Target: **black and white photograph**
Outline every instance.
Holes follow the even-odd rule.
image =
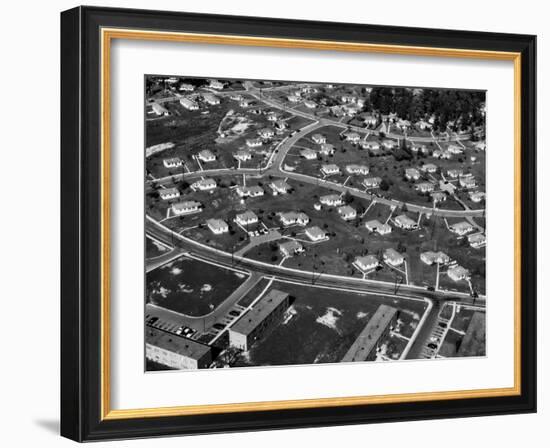
[[[146,370],[202,369],[358,362],[481,357],[486,355],[485,225],[486,91],[259,80],[193,78],[182,76],[146,75],[145,80],[145,340]]]

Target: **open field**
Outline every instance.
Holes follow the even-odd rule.
[[[201,316],[211,312],[245,281],[247,275],[188,258],[182,257],[170,263],[148,273],[146,280],[146,294],[147,302],[190,316]]]
[[[275,281],[272,287],[289,293],[293,300],[282,322],[263,338],[256,343],[249,352],[239,357],[234,366],[246,366],[327,363],[340,361],[380,304],[385,304],[394,306],[401,310],[402,328],[415,328],[426,307],[424,302],[404,300],[394,300],[374,295],[351,293],[322,288],[315,289],[315,294],[310,294],[310,287]],[[398,357],[404,346],[397,338],[389,338],[386,342],[391,358]]]

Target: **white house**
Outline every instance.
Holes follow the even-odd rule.
[[[192,213],[199,211],[201,207],[201,203],[194,201],[184,201],[171,205],[172,212],[176,215],[180,215]]]
[[[215,234],[217,235],[222,234],[228,232],[229,228],[227,223],[221,219],[217,219],[213,218],[207,220],[207,225],[210,230]]]
[[[209,80],[209,87],[213,89],[220,90],[224,89],[225,86],[224,83],[214,79],[210,79],[212,80]]]
[[[308,149],[304,149],[300,151],[300,155],[306,159],[308,160],[312,160],[317,158],[317,154],[314,150]]]
[[[280,131],[281,131],[285,129],[289,126],[287,122],[283,120],[279,120],[275,122],[275,128]]]
[[[258,133],[261,138],[272,138],[274,135],[275,134],[273,129],[269,128],[263,128],[259,130]]]
[[[411,151],[415,153],[421,152],[419,153],[426,154],[428,151],[428,147],[427,149],[426,145],[421,145],[413,144],[411,147]]]
[[[443,159],[451,159],[452,155],[451,153],[447,151],[435,150],[432,155],[434,158]]]
[[[441,191],[436,191],[438,192],[432,192],[430,195],[432,199],[435,203],[439,202],[443,202],[447,200],[447,194]]]
[[[190,92],[195,90],[195,88],[192,84],[184,83],[180,85],[179,90],[181,91],[185,91]]]
[[[197,181],[192,184],[191,187],[194,190],[206,191],[213,190],[215,189],[217,185],[214,179],[210,178],[205,178]]]
[[[242,162],[247,161],[252,159],[252,155],[249,151],[241,150],[237,150],[233,155],[233,157],[237,160]]]
[[[364,122],[366,126],[373,126],[377,124],[377,119],[375,116],[371,115],[368,115],[364,117]]]
[[[380,144],[378,142],[374,141],[367,141],[362,143],[364,144],[362,145],[364,149],[377,150],[381,149],[380,148]]]
[[[416,185],[416,189],[422,193],[432,192],[434,189],[435,188],[433,184],[429,182],[422,182]]]
[[[335,150],[333,145],[329,143],[322,143],[319,151],[322,155],[328,156],[334,154],[334,152]]]
[[[442,264],[446,264],[450,262],[450,257],[443,252],[439,251],[439,252],[428,251],[421,253],[420,258],[425,264],[430,265],[437,263]]]
[[[259,138],[255,138],[251,139],[247,139],[246,141],[246,145],[249,147],[257,147],[262,146],[263,143],[261,139]]]
[[[393,248],[387,248],[384,253],[383,256],[384,261],[388,264],[394,267],[400,266],[404,261],[404,256]]]
[[[420,177],[420,173],[418,169],[414,168],[406,168],[405,171],[405,177],[409,180],[418,180]]]
[[[350,132],[346,132],[344,135],[345,139],[350,142],[353,143],[358,143],[361,137],[357,132],[352,132],[354,131]]]
[[[485,151],[486,149],[486,142],[484,141],[482,141],[475,144],[475,149],[482,151]]]
[[[283,180],[281,178],[280,180],[276,180],[271,183],[270,184],[271,189],[272,188],[274,195],[279,194],[284,194],[288,193],[291,189],[291,186]]]
[[[476,233],[468,236],[468,241],[471,247],[476,248],[476,249],[482,247],[486,245],[486,237],[484,234],[480,233]]]
[[[447,275],[454,281],[458,281],[469,278],[469,271],[465,268],[459,265],[456,265],[449,267],[447,271]]]
[[[258,218],[255,213],[249,210],[248,210],[244,212],[236,215],[235,221],[242,226],[245,226],[256,223],[258,222]]]
[[[460,221],[460,222],[453,224],[449,225],[449,230],[454,233],[460,236],[462,236],[470,232],[474,229],[473,225],[466,221]]]
[[[401,214],[394,219],[395,224],[400,228],[407,230],[413,230],[418,228],[418,226],[416,222],[405,214]]]
[[[174,168],[183,166],[184,164],[183,160],[178,157],[171,157],[173,158],[168,158],[163,160],[163,165],[167,168]]]
[[[264,194],[264,190],[258,185],[254,185],[256,186],[238,186],[236,189],[237,194],[241,197],[256,197],[263,196]]]
[[[326,143],[326,136],[322,135],[324,134],[317,133],[317,134],[312,135],[312,141],[315,143],[320,145],[321,144]]]
[[[321,168],[321,172],[326,175],[331,175],[340,173],[340,169],[339,169],[338,165],[334,164],[323,164]]]
[[[367,175],[369,172],[369,168],[367,165],[359,164],[351,164],[346,166],[346,171],[350,174],[354,174]]]
[[[356,210],[352,207],[348,205],[344,205],[339,207],[338,207],[337,211],[341,218],[347,221],[352,220],[356,218],[357,214]]]
[[[389,139],[385,139],[384,141],[383,139],[382,145],[387,149],[392,149],[396,147],[397,143],[396,141]]]
[[[389,224],[383,223],[377,220],[371,220],[366,222],[365,223],[365,227],[371,232],[375,232],[379,234],[379,235],[383,235],[391,233],[391,227]]]
[[[317,107],[317,105],[314,101],[310,100],[306,100],[305,102],[304,100],[304,105],[308,108],[313,109]]]
[[[460,176],[459,180],[459,184],[461,187],[468,188],[472,188],[476,187],[476,181],[474,177],[470,174],[471,175]]]
[[[215,161],[216,160],[216,156],[215,155],[212,151],[208,150],[203,150],[199,152],[197,156],[201,161],[206,163]]]
[[[162,200],[168,200],[176,198],[180,196],[180,191],[176,188],[166,188],[164,189],[160,189],[159,192],[159,196],[160,196]]]
[[[480,191],[471,191],[469,194],[470,200],[475,203],[478,203],[485,199],[485,193]]]
[[[459,154],[463,153],[463,148],[457,145],[449,145],[447,149],[448,152],[452,154]]]
[[[428,164],[424,164],[421,168],[424,172],[431,173],[436,173],[438,166],[432,163],[426,163]]]
[[[244,99],[241,100],[239,104],[241,108],[247,108],[253,105],[253,100],[244,98]]]
[[[301,97],[295,94],[294,94],[287,96],[288,101],[292,103],[297,103],[301,101]]]
[[[305,233],[311,241],[315,241],[314,242],[323,240],[328,239],[326,232],[317,226],[313,226],[305,229]]]
[[[168,116],[169,114],[169,112],[165,107],[158,103],[153,103],[151,107],[152,107],[153,112],[158,116]]]
[[[199,108],[198,104],[194,101],[188,98],[181,98],[179,102],[185,108],[189,110],[198,110]]]
[[[363,185],[368,188],[374,188],[379,187],[382,181],[383,180],[379,177],[366,177],[363,182]]]
[[[376,256],[372,255],[365,256],[360,256],[355,258],[353,265],[363,272],[369,271],[378,267],[379,265],[379,261]]]
[[[294,240],[289,240],[289,241],[282,243],[279,244],[279,248],[284,257],[288,257],[292,256],[296,254],[302,253],[304,250],[303,246],[298,241]]]
[[[216,105],[220,104],[220,100],[217,96],[210,93],[204,93],[202,96],[204,101],[208,104],[211,105]]]
[[[396,125],[399,129],[403,130],[407,130],[410,129],[411,125],[410,121],[403,119],[398,119],[396,123]]]
[[[329,195],[324,195],[319,198],[321,204],[329,206],[338,206],[343,204],[343,201],[340,195],[336,194],[327,194]]]
[[[298,225],[304,226],[308,224],[310,219],[309,219],[308,215],[302,212],[297,212],[292,211],[288,212],[283,212],[279,213],[279,217],[281,221],[284,226],[289,226],[297,224]]]
[[[461,169],[451,169],[447,170],[447,175],[452,178],[457,178],[463,174],[463,170]]]

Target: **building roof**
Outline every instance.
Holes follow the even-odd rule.
[[[206,354],[210,353],[211,348],[208,346],[186,338],[156,329],[148,327],[145,332],[146,343],[160,348],[195,360],[199,360]]]
[[[313,237],[324,237],[326,236],[326,232],[319,227],[317,226],[313,226],[305,229],[305,232]]]
[[[287,190],[291,188],[289,184],[284,181],[285,180],[279,179],[281,180],[276,180],[271,183],[273,186],[279,189],[283,189]]]
[[[385,251],[384,255],[388,258],[392,259],[393,260],[400,260],[404,258],[402,254],[396,250],[392,248],[386,248]]]
[[[338,208],[338,213],[345,215],[350,214],[355,214],[356,212],[356,210],[352,207],[349,205],[344,205]]]
[[[364,256],[360,256],[356,257],[355,261],[363,265],[369,265],[374,264],[379,262],[378,258],[374,255],[368,255]]]
[[[363,330],[344,356],[341,362],[356,362],[365,361],[369,355],[376,346],[380,338],[398,311],[397,309],[386,305],[380,305]]]
[[[172,205],[172,207],[176,208],[177,209],[183,209],[199,207],[201,206],[201,203],[196,201],[183,201]]]
[[[215,218],[210,218],[212,219],[208,219],[207,222],[208,226],[215,228],[223,228],[227,227],[227,224],[224,220]]]
[[[250,210],[248,210],[240,214],[237,214],[236,217],[240,220],[246,220],[246,221],[250,220],[257,219],[257,215],[252,211]]]
[[[302,249],[303,248],[302,244],[295,240],[289,240],[289,241],[282,243],[279,244],[279,248],[282,250],[286,251],[288,253],[294,252]]]
[[[267,293],[262,299],[241,317],[230,329],[230,331],[236,332],[247,336],[253,332],[283,301],[287,299],[288,294],[277,289],[273,289]]]
[[[173,187],[171,188],[160,189],[158,193],[162,196],[177,194],[179,195],[179,190],[175,187]]]
[[[395,218],[395,221],[398,222],[403,225],[416,225],[416,221],[415,221],[406,215],[405,214],[401,214]]]

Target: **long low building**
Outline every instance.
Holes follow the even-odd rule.
[[[376,359],[377,351],[381,342],[388,334],[391,328],[396,325],[399,316],[399,312],[396,308],[385,305],[380,305],[363,330],[344,356],[341,362],[355,362],[372,361]]]
[[[269,328],[273,325],[275,321],[279,320],[289,306],[290,302],[288,294],[277,289],[273,289],[239,319],[229,330],[229,341],[231,346],[247,351],[255,341],[261,338]]]
[[[156,329],[147,327],[145,335],[146,345],[146,358],[151,361],[176,369],[195,369],[208,368],[212,361],[211,347],[192,340]]]

